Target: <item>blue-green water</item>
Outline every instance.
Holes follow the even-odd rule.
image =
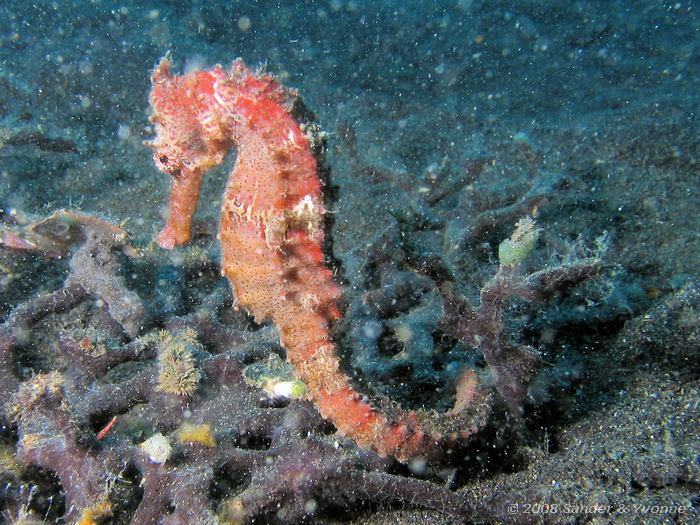
[[[6,523],[248,523],[588,523],[596,512],[609,523],[694,523],[698,512],[698,346],[700,339],[698,196],[700,145],[697,117],[700,74],[700,25],[697,2],[504,1],[106,2],[0,2],[0,392],[3,397],[0,455],[0,508]],[[151,70],[168,51],[178,72],[230,63],[237,57],[264,68],[299,94],[326,134],[325,158],[329,179],[328,259],[344,289],[344,318],[333,328],[343,367],[363,393],[417,409],[449,410],[461,372],[473,368],[491,395],[492,416],[477,436],[454,445],[440,465],[402,464],[360,450],[321,419],[310,401],[270,399],[263,389],[245,383],[243,369],[284,353],[273,325],[259,326],[232,306],[234,298],[219,274],[217,233],[220,199],[235,153],[205,183],[191,246],[166,253],[151,242],[164,221],[170,180],[156,170],[144,141],[153,136],[148,99]],[[534,247],[513,270],[513,282],[531,284],[530,295],[509,289],[473,335],[455,297],[475,307],[499,270],[498,249],[523,217],[533,217],[540,232]],[[192,358],[202,370],[196,396],[168,396],[157,390],[159,330],[179,331],[195,328],[199,342]],[[211,449],[178,442],[177,431],[187,421],[212,426],[217,445]],[[172,441],[175,452],[163,465],[152,461],[139,445],[157,433]],[[565,273],[549,282],[540,271],[596,262],[596,271],[576,279]],[[523,346],[535,351],[542,363],[527,373],[516,361]],[[101,239],[108,227],[107,222],[129,235],[128,242]],[[522,391],[514,404],[500,388],[504,381]],[[496,355],[485,357],[482,341],[495,336]],[[115,427],[100,441],[95,437],[116,416]]]

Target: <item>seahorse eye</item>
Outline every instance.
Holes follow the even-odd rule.
[[[160,156],[159,160],[163,165],[167,164],[169,159],[168,159],[167,155],[163,155],[161,156]]]

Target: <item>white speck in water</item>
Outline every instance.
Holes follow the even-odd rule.
[[[411,459],[409,463],[409,467],[412,473],[416,475],[420,475],[424,474],[426,469],[427,463],[426,459],[423,457],[416,457]]]
[[[307,514],[311,514],[315,513],[317,507],[317,503],[315,499],[311,499],[307,500],[304,505],[304,509]]]
[[[124,124],[120,124],[118,127],[117,133],[117,137],[121,140],[127,140],[130,136],[131,132],[129,126]]]
[[[371,321],[366,323],[362,326],[363,334],[369,339],[375,339],[380,336],[382,331],[382,327],[380,323]]]
[[[247,16],[243,16],[239,18],[237,23],[240,30],[244,32],[248,31],[251,28],[252,24],[251,19]]]
[[[91,107],[92,103],[92,101],[88,96],[84,95],[78,95],[78,97],[80,104],[83,109],[87,109]]]

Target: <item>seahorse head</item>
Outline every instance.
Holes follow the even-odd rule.
[[[212,133],[211,126],[206,125],[217,105],[213,95],[218,70],[206,71],[196,71],[180,76],[171,73],[169,57],[165,56],[160,62],[152,74],[152,88],[150,99],[153,112],[149,120],[155,125],[156,139],[146,143],[154,150],[154,163],[160,171],[176,176],[184,172],[201,172],[221,162],[227,148]]]

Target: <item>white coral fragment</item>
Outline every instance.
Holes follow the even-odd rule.
[[[148,456],[153,463],[163,464],[172,456],[172,447],[168,438],[161,433],[157,433],[152,436],[142,443],[141,443],[140,447]]]

